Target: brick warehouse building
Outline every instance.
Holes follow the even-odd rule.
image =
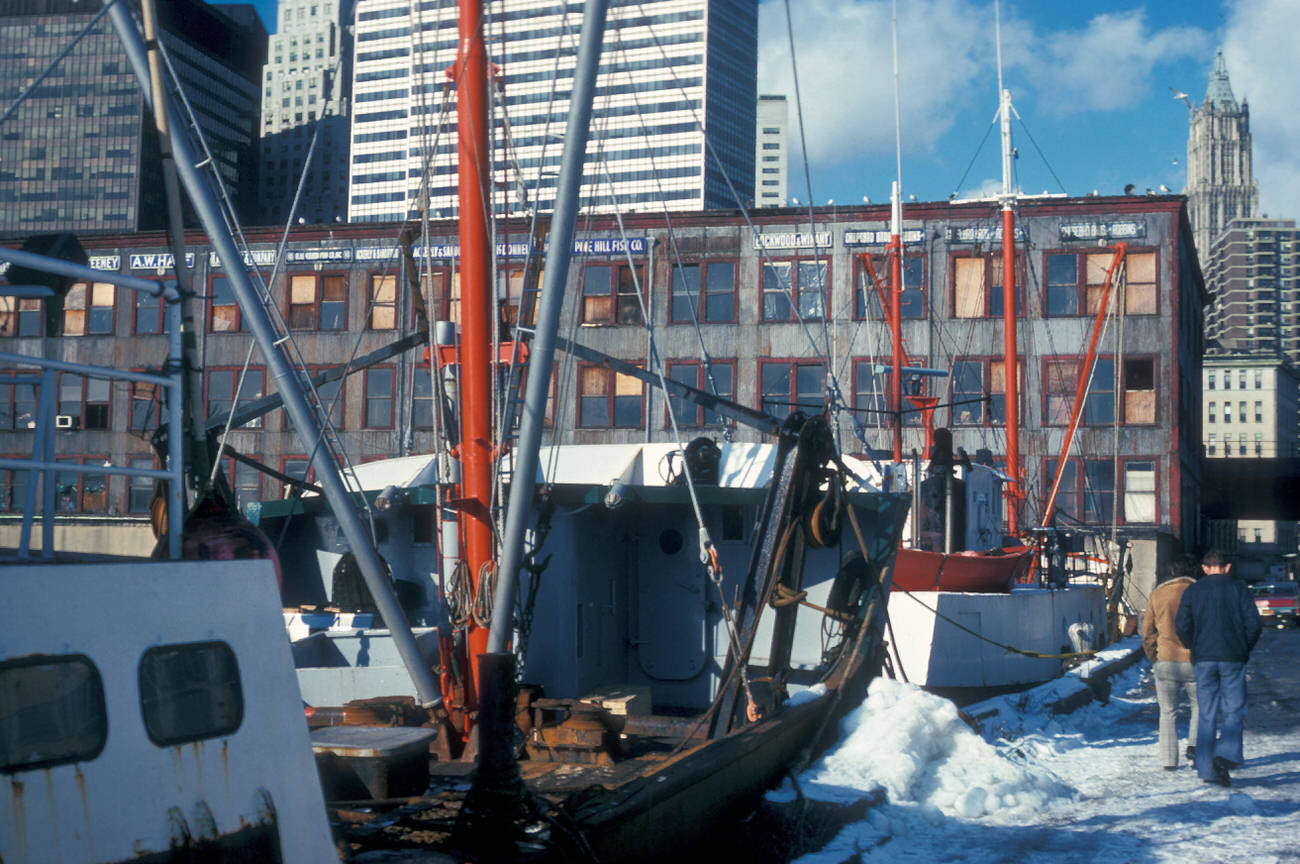
[[[662,214],[625,214],[626,245],[612,216],[583,221],[568,284],[563,331],[578,342],[644,366],[651,336],[670,376],[781,414],[794,403],[821,406],[827,357],[845,407],[836,423],[845,450],[881,458],[890,445],[887,408],[889,342],[865,263],[884,278],[887,207],[819,208],[814,236],[804,210],[766,209],[746,219],[735,210],[673,214],[671,233]],[[1166,551],[1200,537],[1202,324],[1205,295],[1182,196],[1128,196],[1021,201],[1019,250],[1022,451],[1028,514],[1037,513],[1058,456],[1098,293],[1118,239],[1128,244],[1125,314],[1108,327],[1058,506],[1066,518],[1102,526],[1116,513],[1121,531]],[[943,403],[934,417],[969,454],[988,447],[1000,461],[1004,453],[1000,219],[993,203],[913,203],[905,206],[904,337],[911,364],[952,371],[928,385]],[[413,308],[397,247],[401,225],[368,224],[297,228],[272,291],[309,366],[330,368],[388,343],[411,324]],[[157,302],[102,285],[69,292],[60,337],[40,339],[40,300],[9,301],[0,321],[0,350],[141,369],[160,367],[166,349]],[[341,440],[355,461],[429,450],[432,440],[433,388],[418,350],[351,376],[335,413]],[[560,356],[555,382],[554,433],[562,443],[661,441],[671,438],[663,396],[635,380]],[[152,459],[146,437],[157,416],[153,393],[65,376],[58,400],[69,429],[57,433],[60,458],[146,465]],[[209,413],[229,407],[249,345],[219,262],[197,234],[190,238],[196,287],[202,294],[199,335]],[[59,490],[67,522],[142,521],[149,490],[114,476],[104,485],[67,475]],[[169,259],[162,234],[81,237],[94,266],[163,279]],[[238,450],[288,474],[303,470],[306,456],[279,410],[229,439]],[[456,319],[455,224],[443,222],[430,228],[434,317]],[[0,384],[0,454],[31,454],[30,387]],[[518,305],[528,246],[527,225],[509,222],[498,230],[503,319]],[[241,465],[234,473],[241,501],[280,495],[280,483]],[[697,407],[677,406],[683,437],[724,431]],[[279,229],[248,230],[255,262],[269,273]],[[2,478],[11,534],[24,479],[11,471]],[[245,393],[268,390],[264,363],[254,355]],[[905,433],[905,451],[921,447],[920,425],[912,415]],[[647,298],[651,327],[645,328],[634,290],[639,281]],[[733,432],[737,441],[756,440],[758,434],[742,427]]]

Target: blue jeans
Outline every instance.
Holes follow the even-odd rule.
[[[1176,767],[1178,763],[1179,737],[1177,731],[1176,718],[1183,688],[1187,689],[1191,710],[1191,717],[1187,736],[1189,744],[1196,742],[1199,717],[1195,672],[1192,662],[1157,661],[1153,664],[1156,692],[1160,715],[1158,731],[1158,750],[1163,767]]]
[[[1199,713],[1199,722],[1196,734],[1196,767],[1199,778],[1208,780],[1214,776],[1212,761],[1217,756],[1237,765],[1243,762],[1243,724],[1247,698],[1245,675],[1245,663],[1208,661],[1194,663]],[[1219,733],[1216,742],[1216,725]]]

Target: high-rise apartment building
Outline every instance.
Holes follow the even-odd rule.
[[[1300,261],[1300,232],[1294,220],[1243,218],[1234,220],[1215,238],[1209,251],[1202,259],[1207,285],[1214,298],[1206,318],[1207,352],[1212,355],[1251,354],[1284,358],[1294,366],[1300,365]]]
[[[1204,262],[1216,236],[1235,218],[1256,216],[1258,204],[1258,185],[1252,174],[1252,143],[1249,119],[1249,107],[1245,99],[1238,105],[1232,90],[1221,48],[1216,53],[1205,98],[1191,113],[1187,159],[1187,185],[1185,190],[1198,253]]]
[[[1292,364],[1271,351],[1257,354],[1244,353],[1205,358],[1202,369],[1202,428],[1207,459],[1294,459],[1300,454],[1300,380]],[[1208,527],[1211,537],[1234,553],[1239,572],[1247,579],[1271,578],[1283,572],[1283,557],[1297,553],[1297,522],[1262,519],[1210,520]]]
[[[647,209],[695,210],[736,206],[753,198],[757,31],[757,5],[751,0],[643,0],[612,3],[604,36],[580,204],[599,211]],[[403,0],[359,0],[356,8],[349,221],[400,221],[417,212],[425,194],[432,215],[448,217],[457,213],[455,92],[446,73],[456,63],[457,15],[454,3],[412,4]],[[491,159],[496,213],[552,210],[581,25],[582,3],[548,0],[492,0],[485,9],[486,52],[496,71]]]
[[[350,137],[349,110],[352,69],[351,22],[354,0],[284,0],[279,4],[277,33],[271,37],[262,76],[261,157],[261,189],[258,217],[263,224],[280,224],[290,217],[295,197],[299,198],[293,217],[316,225],[346,220]]]
[[[757,106],[755,206],[784,206],[787,200],[788,170],[788,117],[787,98],[782,95],[759,95]]]
[[[100,19],[62,60],[55,61],[100,10],[100,4],[74,0],[25,0],[0,4],[0,104],[7,106],[25,97],[0,128],[0,235],[17,236],[50,231],[115,232],[161,228],[166,216],[157,137],[141,96],[140,86],[108,17]],[[227,12],[198,0],[176,0],[157,4],[162,41],[237,211],[249,215],[256,186],[256,128],[259,70],[265,51],[266,31],[246,7]]]

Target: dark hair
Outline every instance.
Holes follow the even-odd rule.
[[[1185,578],[1198,579],[1203,572],[1194,555],[1184,553],[1175,557],[1168,567],[1168,579]]]
[[[1201,559],[1201,564],[1206,567],[1220,567],[1228,565],[1228,561],[1224,553],[1219,548],[1209,548],[1203,555]]]

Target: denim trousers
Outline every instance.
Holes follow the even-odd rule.
[[[1195,671],[1192,662],[1157,661],[1153,665],[1156,693],[1159,709],[1159,754],[1163,767],[1176,767],[1178,763],[1179,741],[1176,719],[1183,688],[1187,691],[1191,709],[1191,715],[1188,733],[1189,744],[1196,740],[1198,720],[1198,704]]]
[[[1243,727],[1247,696],[1244,662],[1203,661],[1195,663],[1196,687],[1200,712],[1196,738],[1196,766],[1198,775],[1204,780],[1214,777],[1212,759],[1217,756],[1236,764],[1243,762]]]

